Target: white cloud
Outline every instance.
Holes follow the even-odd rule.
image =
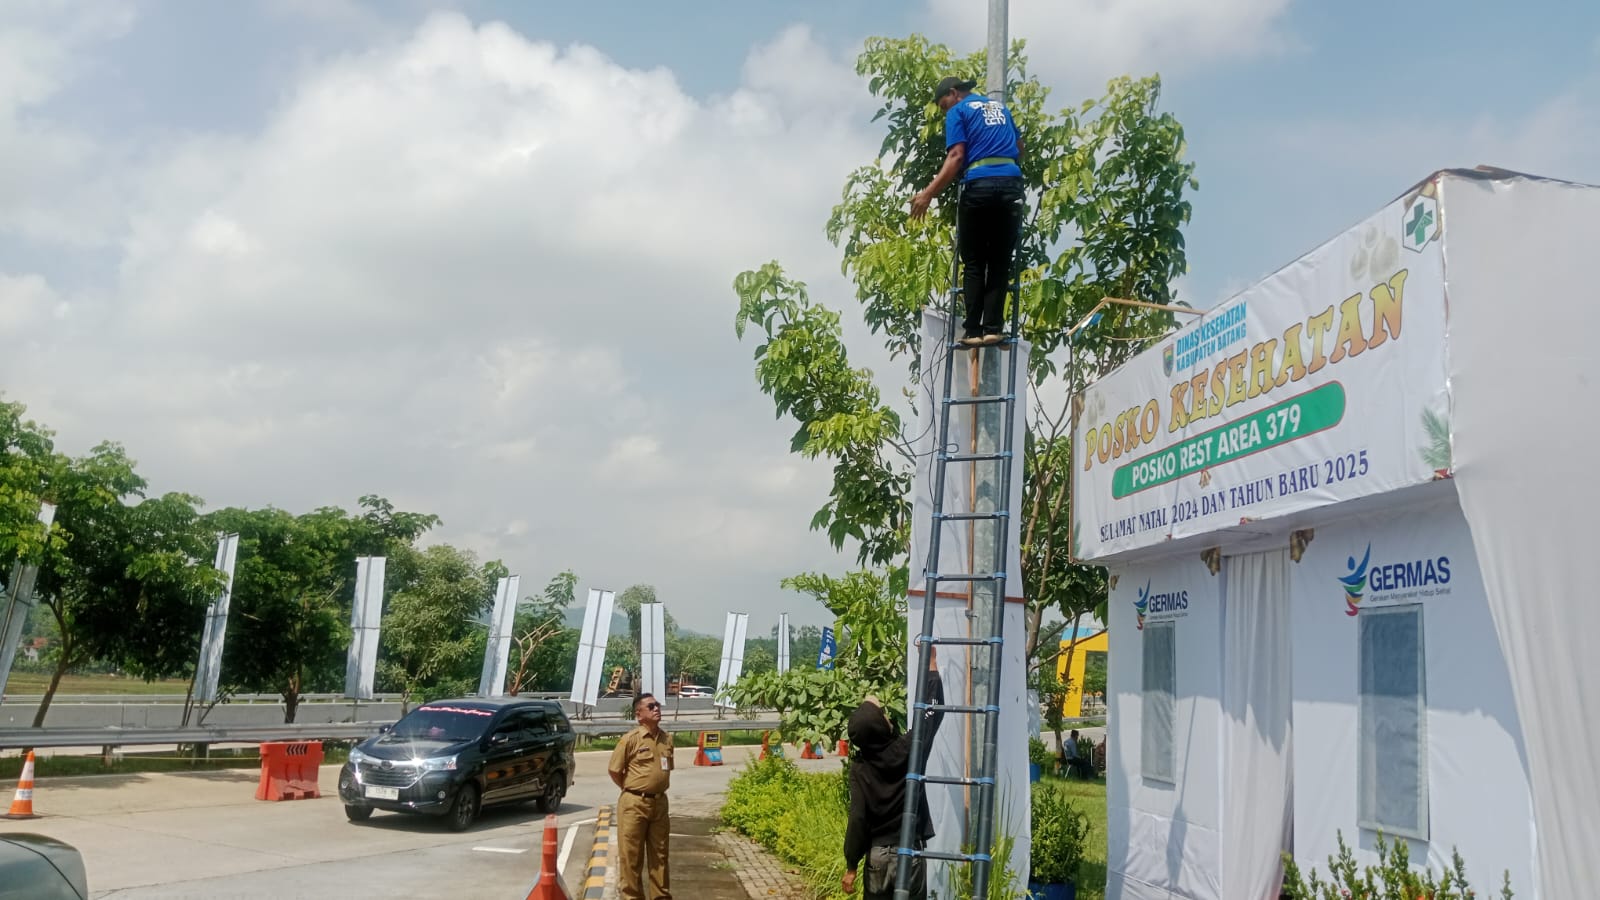
[[[1206,65],[1231,64],[1293,48],[1297,43],[1283,28],[1290,0],[1208,0],[1204,2],[1175,2],[1171,0],[1014,0],[1010,3],[1009,38],[1028,40],[1030,67],[1051,84],[1071,80],[1069,95],[1093,95],[1112,76],[1158,71],[1165,75]],[[987,5],[969,0],[927,0],[932,33],[962,53],[983,47],[987,31]]]
[[[505,26],[436,14],[403,38],[305,68],[257,134],[135,136],[137,153],[86,144],[59,179],[86,178],[92,168],[114,166],[100,183],[113,188],[104,208],[57,218],[108,229],[109,278],[75,301],[61,327],[44,329],[44,342],[0,360],[0,382],[77,450],[105,437],[124,441],[159,488],[194,490],[214,505],[272,503],[292,510],[384,493],[401,507],[437,512],[446,522],[437,537],[506,559],[531,591],[560,568],[574,567],[587,582],[620,587],[648,579],[682,604],[674,615],[692,626],[714,627],[724,610],[776,596],[778,578],[809,567],[843,567],[822,537],[806,529],[826,495],[827,468],[787,454],[791,426],[775,420],[754,383],[748,346],[734,341],[732,275],[773,257],[822,287],[839,276],[821,227],[845,173],[875,149],[865,129],[864,94],[847,65],[801,28],[752,50],[742,86],[725,96],[690,96],[669,71],[625,69],[592,48],[528,40]],[[61,303],[49,282],[19,273],[0,280],[0,298],[29,298],[27,326]],[[863,101],[840,101],[837,91],[799,90],[780,73],[792,64]],[[19,214],[44,213],[49,198],[25,195]],[[21,230],[20,219],[0,220],[0,232]]]

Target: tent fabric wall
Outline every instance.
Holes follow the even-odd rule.
[[[1452,437],[1455,480],[1484,574],[1487,594],[1527,737],[1535,819],[1538,825],[1539,894],[1557,898],[1591,896],[1600,880],[1600,856],[1593,847],[1600,832],[1600,719],[1588,713],[1600,705],[1600,666],[1594,662],[1593,641],[1600,632],[1600,605],[1592,601],[1594,512],[1600,505],[1600,487],[1591,465],[1600,430],[1594,410],[1595,332],[1594,222],[1600,209],[1600,189],[1521,178],[1491,182],[1451,178],[1444,183],[1446,280],[1450,306],[1450,376],[1453,386]]]
[[[1222,861],[1223,897],[1253,900],[1276,899],[1281,878],[1281,852],[1292,849],[1292,763],[1289,557],[1286,550],[1227,557],[1224,574],[1222,681],[1224,785]]]
[[[1534,836],[1522,730],[1474,556],[1473,543],[1449,482],[1443,482],[1421,503],[1318,525],[1299,563],[1290,566],[1293,707],[1294,855],[1299,863],[1325,873],[1341,832],[1362,866],[1376,862],[1376,833],[1358,825],[1360,739],[1358,630],[1361,617],[1378,607],[1421,604],[1424,630],[1426,781],[1430,839],[1409,841],[1412,860],[1442,872],[1458,848],[1481,895],[1499,887],[1505,869],[1519,898],[1533,896]],[[1342,581],[1366,561],[1359,598],[1353,600]],[[1435,577],[1415,577],[1431,561]]]
[[[1037,715],[1038,703],[1028,703],[1026,685],[1026,634],[1022,584],[1020,515],[1011,515],[1008,524],[1000,726],[997,789],[997,834],[1009,834],[1015,839],[1009,864],[1018,893],[1025,887],[1030,849],[1030,797],[1027,737],[1037,732],[1029,721]],[[933,482],[946,349],[944,313],[925,309],[922,329],[923,363],[918,401],[917,463],[913,487],[912,552],[908,612],[908,697],[917,675],[915,638],[921,630],[933,507]],[[947,714],[930,754],[927,772],[942,775],[977,775],[968,765],[974,731],[982,720],[968,714]],[[960,853],[969,814],[967,790],[952,786],[928,786],[930,809],[937,834],[929,849]],[[969,584],[945,583],[937,596],[935,635],[969,637],[987,622],[969,616]],[[991,561],[972,559],[975,522],[957,521],[942,526],[938,570],[947,573],[990,571]],[[949,702],[982,705],[987,698],[971,696],[971,655],[966,647],[948,646],[939,649],[939,665]],[[973,468],[969,463],[946,466],[944,505],[946,511],[973,511]],[[1026,406],[1020,403],[1014,416],[1009,509],[1021,510]],[[947,446],[969,449],[973,436],[974,405],[958,408],[950,419]],[[1010,351],[983,351],[982,356],[1004,384],[1005,364],[1024,365],[1032,346],[1023,341]],[[956,396],[971,395],[968,351],[958,352],[951,391]],[[935,862],[930,871],[929,887],[944,896],[949,865]],[[977,479],[977,494],[993,489],[987,478],[999,471],[992,466]],[[1027,376],[1019,370],[1019,391]]]
[[[1223,898],[1221,876],[1220,715],[1221,582],[1195,554],[1112,571],[1117,578],[1109,599],[1108,715],[1107,764],[1108,842],[1107,899]],[[1177,693],[1173,726],[1176,778],[1171,784],[1147,778],[1141,773],[1143,626],[1160,621],[1173,621],[1176,638]]]

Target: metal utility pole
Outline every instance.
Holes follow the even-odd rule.
[[[987,59],[986,94],[993,99],[1004,103],[1007,98],[1006,82],[1008,51],[1008,0],[989,0],[988,9]]]

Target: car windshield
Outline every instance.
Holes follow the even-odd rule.
[[[398,721],[390,733],[395,737],[450,742],[459,742],[471,740],[480,736],[493,714],[492,710],[438,705],[426,705],[418,708]]]

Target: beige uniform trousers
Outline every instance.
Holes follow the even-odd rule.
[[[649,799],[625,791],[620,794],[617,810],[618,884],[622,900],[647,900],[640,876],[646,874],[645,863],[648,855],[648,900],[671,900],[668,861],[669,823],[668,798],[663,794]]]

